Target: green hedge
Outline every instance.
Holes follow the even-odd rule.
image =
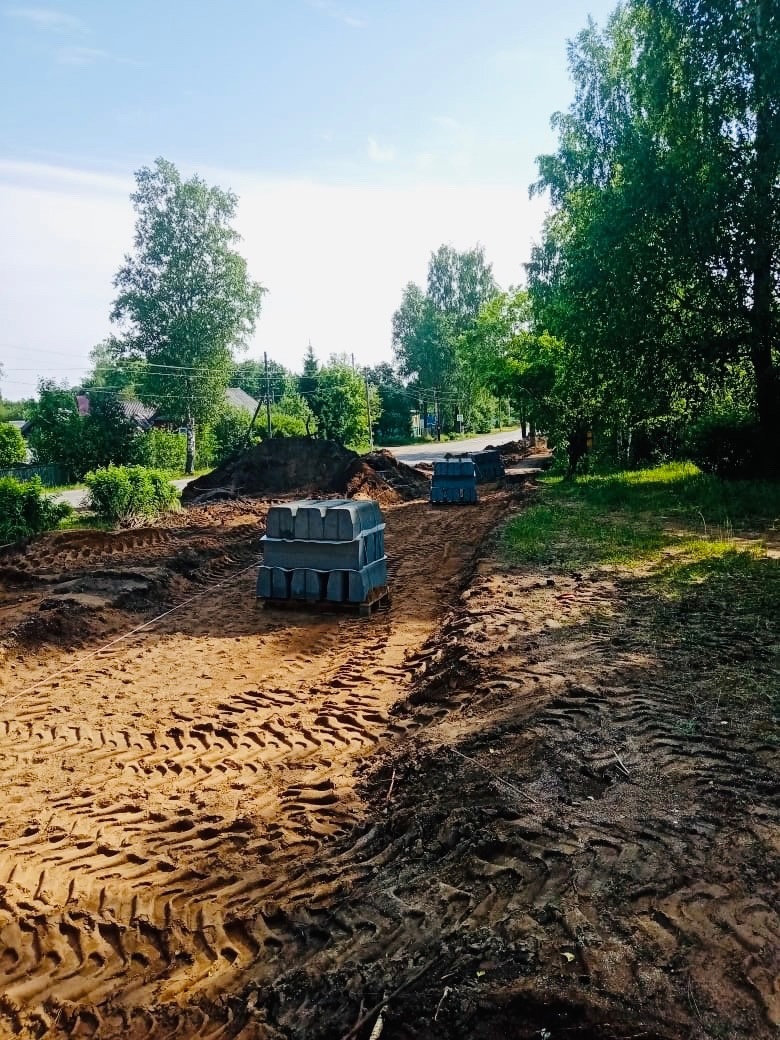
[[[57,527],[60,521],[72,512],[68,505],[56,503],[44,492],[42,483],[38,477],[23,483],[11,477],[0,478],[0,544],[7,544]]]
[[[138,466],[124,467],[111,467],[90,472],[85,476],[84,481],[90,493],[89,500],[90,508],[102,519],[115,525],[127,525],[139,520],[152,518],[177,507],[179,494],[165,473]]]

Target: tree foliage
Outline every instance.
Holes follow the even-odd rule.
[[[371,414],[377,439],[380,443],[404,442],[411,434],[411,415],[414,396],[405,385],[393,366],[385,362],[367,370],[367,375],[371,386],[376,388],[381,406],[381,414],[377,417]]]
[[[112,464],[121,464],[131,459],[136,432],[135,424],[125,415],[120,401],[112,394],[95,392],[89,395],[89,414],[81,417],[74,392],[52,381],[43,380],[39,387],[39,396],[32,409],[29,443],[37,461],[44,464],[57,464],[63,466],[70,480],[80,480],[89,469]]]
[[[0,422],[0,467],[11,467],[26,462],[26,445],[22,434],[16,427],[4,422]]]
[[[771,0],[630,0],[616,11],[603,32],[590,23],[571,46],[569,60],[576,93],[569,111],[553,118],[560,139],[556,153],[540,157],[538,190],[548,190],[554,207],[527,271],[536,321],[565,343],[565,371],[570,383],[581,390],[581,419],[588,424],[630,430],[687,423],[747,370],[752,373],[753,401],[763,429],[763,443],[777,455],[780,438],[780,378],[778,374],[778,280],[780,276],[780,112],[776,86],[780,79],[780,11]]]
[[[265,289],[249,278],[246,262],[235,249],[239,236],[232,226],[238,200],[233,193],[209,186],[197,176],[184,181],[173,163],[158,158],[153,168],[142,168],[136,175],[137,190],[131,196],[136,213],[134,253],[126,257],[114,280],[118,293],[111,316],[126,329],[121,345],[121,356],[145,361],[138,388],[142,401],[164,406],[168,415],[188,428],[188,473],[194,467],[195,429],[213,417],[219,408],[232,371],[232,351],[243,345],[254,328]]]
[[[476,390],[469,377],[471,372],[462,365],[458,344],[474,325],[482,305],[498,291],[491,269],[481,246],[460,253],[451,246],[443,245],[430,256],[426,290],[411,282],[404,289],[401,303],[393,318],[393,345],[400,374],[409,381],[419,396],[424,413],[436,407],[444,429],[453,429],[459,409],[468,408]]]
[[[367,444],[369,440],[369,428],[365,378],[353,368],[345,356],[333,355],[327,365],[314,369],[308,354],[301,379],[302,392],[307,394],[306,400],[316,420],[318,436],[335,441],[341,444],[355,447]],[[381,413],[381,403],[376,387],[369,386],[368,392],[371,412],[372,424],[379,420]]]

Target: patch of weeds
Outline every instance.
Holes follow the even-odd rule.
[[[696,718],[688,718],[686,719],[679,719],[674,722],[673,727],[675,731],[681,735],[688,736],[692,736],[698,731],[699,724]]]
[[[74,511],[71,515],[62,520],[59,524],[57,529],[61,531],[83,530],[113,530],[113,526],[92,513],[78,512]]]

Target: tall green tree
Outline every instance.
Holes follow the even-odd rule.
[[[258,400],[264,400],[266,393],[266,373],[264,361],[260,359],[249,359],[233,364],[230,377],[230,385],[239,387]],[[286,393],[297,390],[297,381],[293,373],[276,361],[268,359],[268,382],[270,389],[272,403],[276,401]]]
[[[627,0],[601,32],[591,23],[572,45],[569,57],[576,95],[568,112],[554,117],[560,140],[556,153],[539,158],[539,189],[548,190],[555,209],[529,265],[529,283],[537,317],[566,345],[569,371],[577,373],[593,419],[634,427],[689,417],[745,365],[753,372],[754,404],[761,425],[768,464],[777,468],[780,439],[780,388],[778,342],[778,281],[780,277],[780,111],[776,89],[780,78],[780,12],[772,0]]]
[[[123,356],[146,362],[138,388],[141,399],[150,404],[165,406],[166,414],[186,427],[188,443],[186,472],[194,471],[197,430],[219,411],[230,376],[234,350],[243,346],[254,328],[265,289],[249,277],[246,262],[235,249],[239,236],[232,225],[238,200],[234,193],[210,186],[197,176],[184,181],[173,164],[159,158],[153,167],[144,167],[136,175],[136,190],[131,197],[136,213],[134,252],[126,257],[114,280],[118,293],[111,316],[124,328]]]
[[[365,377],[353,368],[344,356],[333,355],[329,360],[328,364],[318,368],[316,376],[316,387],[308,401],[316,419],[318,436],[351,447],[361,447],[369,442],[369,406],[371,411],[372,427],[381,417],[381,402],[376,387],[369,385],[367,403]]]
[[[481,307],[498,289],[481,245],[462,253],[444,244],[430,256],[426,290],[410,282],[404,290],[400,306],[393,316],[393,345],[400,373],[414,383],[426,413],[435,408],[445,429],[453,428],[459,407],[466,407],[473,390],[460,364],[458,341],[474,323]]]
[[[381,404],[381,414],[377,419],[372,415],[378,441],[382,443],[391,443],[395,441],[403,441],[411,436],[411,416],[413,404],[416,408],[416,399],[403,382],[393,366],[385,362],[368,369],[367,374],[371,386],[375,387]]]
[[[39,396],[32,409],[30,431],[28,435],[28,441],[36,460],[42,464],[58,464],[64,467],[70,479],[78,479],[88,467],[85,463],[83,426],[75,396],[72,390],[52,380],[42,380],[39,384]]]

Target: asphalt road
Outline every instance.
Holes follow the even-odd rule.
[[[393,447],[388,449],[398,460],[412,465],[426,461],[430,462],[442,458],[449,453],[458,453],[480,451],[490,446],[498,446],[507,442],[519,439],[522,433],[518,428],[506,431],[490,433],[461,440],[436,442],[423,442],[405,446]]]
[[[496,446],[519,438],[521,432],[517,429],[497,433],[493,433],[456,441],[426,442],[410,445],[388,448],[400,461],[413,465],[425,461],[431,462],[442,458],[448,453],[458,453],[482,450],[491,445]],[[56,501],[67,503],[74,508],[83,508],[86,504],[88,492],[84,489],[73,489],[57,493],[53,496]],[[189,479],[179,479],[173,481],[174,486],[181,490],[189,483]]]

